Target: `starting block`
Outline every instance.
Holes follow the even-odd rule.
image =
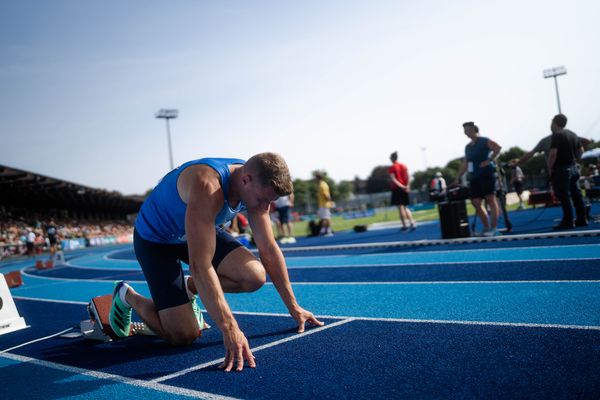
[[[54,265],[61,265],[66,263],[64,255],[65,254],[61,251],[57,251],[55,254],[51,255],[50,261],[52,261]]]
[[[23,285],[23,281],[22,277],[21,272],[17,270],[18,271],[13,271],[5,274],[4,276],[6,280],[7,284],[9,288],[19,287],[19,286]]]
[[[90,319],[81,321],[80,328],[85,338],[107,342],[115,340],[125,339],[117,336],[110,326],[109,319],[109,315],[112,302],[112,295],[108,294],[107,295],[99,296],[92,298],[87,308]],[[144,322],[132,322],[131,330],[129,336],[139,335],[156,336],[156,333],[151,330]]]
[[[80,329],[85,339],[97,340],[107,342],[119,340],[125,338],[117,336],[110,325],[109,319],[109,315],[112,303],[112,294],[105,295],[92,298],[87,307],[88,313],[90,318],[80,322]],[[132,322],[129,337],[134,336],[156,336],[156,333],[149,328],[144,322]],[[205,322],[199,333],[199,337],[203,330],[211,328],[209,324]]]
[[[20,316],[8,287],[7,282],[3,274],[0,274],[0,335],[22,329],[28,327],[24,319]]]

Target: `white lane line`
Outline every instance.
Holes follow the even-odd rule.
[[[339,319],[344,320],[351,319],[355,321],[391,322],[402,323],[415,323],[438,324],[480,325],[491,326],[505,326],[518,327],[541,328],[554,328],[563,329],[586,330],[596,330],[600,331],[600,326],[590,325],[547,324],[510,322],[480,321],[446,320],[413,319],[399,318],[365,317],[356,316],[322,315],[317,315],[317,319]],[[243,312],[237,311],[233,314],[246,315],[291,317],[288,314],[267,313],[255,312]]]
[[[89,370],[80,368],[19,355],[8,353],[0,354],[0,357],[2,357],[16,361],[23,362],[67,372],[92,377],[98,379],[103,379],[138,387],[155,390],[171,394],[181,395],[196,398],[211,400],[236,400],[235,398],[218,395],[211,393],[178,387],[149,381],[145,381],[102,372]]]
[[[342,317],[338,316],[332,317],[321,315],[316,318],[352,318],[356,321],[396,322],[397,323],[413,323],[436,324],[449,324],[464,325],[514,327],[537,328],[569,329],[576,330],[587,330],[600,331],[600,326],[590,325],[576,325],[554,324],[526,323],[502,322],[488,321],[474,321],[452,320],[437,320],[415,319],[391,318],[350,317]]]
[[[565,249],[565,251],[581,248],[585,249],[590,248],[600,247],[598,244],[575,244],[571,245],[568,244],[564,245],[534,246],[525,246],[513,247],[515,246],[485,248],[477,249],[457,249],[435,250],[409,251],[402,251],[382,253],[372,253],[352,255],[352,254],[317,255],[311,256],[294,256],[293,259],[310,259],[327,257],[332,259],[349,257],[362,256],[360,257],[369,256],[371,257],[380,255],[385,257],[386,256],[396,255],[400,256],[409,255],[416,255],[431,254],[436,255],[440,254],[445,255],[449,253],[456,254],[473,254],[495,252],[503,253],[504,252],[511,252],[520,249],[536,251],[546,249],[556,249],[557,247],[561,247]]]
[[[564,237],[568,238],[577,237],[587,237],[600,235],[600,230],[586,230],[582,231],[574,231],[566,233],[562,232],[540,233],[513,235],[486,238],[478,237],[447,239],[402,241],[383,242],[373,243],[347,244],[311,246],[306,246],[288,247],[284,248],[284,252],[299,252],[317,250],[315,251],[362,249],[377,248],[426,246],[433,245],[456,244],[469,244],[483,242],[508,242],[520,240],[533,239],[558,238]]]
[[[63,300],[57,299],[58,300],[52,299],[39,298],[31,297],[17,296],[13,296],[14,299],[23,300],[39,301],[44,302],[62,303],[69,304],[85,305],[89,304],[89,302],[79,301]]]
[[[308,265],[300,266],[288,266],[288,270],[297,269],[330,269],[363,268],[398,267],[407,267],[449,265],[478,264],[476,265],[511,263],[529,263],[533,262],[540,263],[575,261],[598,261],[598,257],[593,258],[588,257],[586,258],[565,258],[543,259],[519,259],[497,260],[454,261],[432,261],[404,263],[398,263],[366,264],[334,265],[320,265],[312,266]]]
[[[546,328],[573,329],[578,330],[600,330],[600,326],[592,325],[545,324],[512,322],[484,321],[450,320],[439,320],[417,319],[375,317],[348,316],[333,315],[315,315],[319,319],[334,319],[343,321],[347,320],[362,321],[398,322],[403,323],[420,323],[443,324],[481,325],[492,326],[506,326],[523,327]],[[285,313],[252,312],[240,311],[231,311],[236,315],[264,316],[277,317],[282,317],[291,318],[289,314]],[[51,300],[20,297],[13,298],[21,300],[46,301],[73,304],[88,304],[85,302],[77,302],[62,300]],[[323,327],[311,329],[310,332],[327,327],[329,327],[334,324],[329,324]],[[204,308],[201,312],[207,312]]]
[[[57,333],[47,336],[43,337],[18,345],[12,347],[4,350],[0,351],[0,354],[9,352],[10,351],[19,348],[23,347],[30,344],[45,340],[61,335],[67,332],[72,330],[74,328],[70,328],[66,329]]]
[[[273,342],[252,348],[250,349],[254,353],[269,348],[313,334],[341,325],[348,323],[355,320],[353,317],[350,317],[339,321],[316,328]],[[179,371],[179,372],[167,375],[152,380],[149,382],[161,382],[181,376],[194,371],[200,370],[213,365],[221,364],[224,360],[224,357],[219,359],[200,364],[190,368]]]
[[[72,278],[64,278],[50,277],[42,275],[31,274],[26,271],[32,267],[24,267],[21,271],[21,275],[30,277],[34,279],[65,282],[65,283],[72,282],[90,282],[111,283],[115,280],[121,280],[120,278],[98,279]],[[124,279],[128,282],[145,283],[145,280],[132,280]],[[112,270],[106,269],[97,269],[107,272]],[[118,269],[113,271],[117,274]],[[108,273],[104,275],[110,276],[111,274]],[[130,271],[129,269],[124,271]]]
[[[526,284],[530,283],[534,284],[557,283],[600,283],[600,280],[525,280],[503,281],[497,280],[499,281],[411,281],[403,282],[393,281],[356,282],[300,282],[292,281],[293,286],[327,285],[332,286],[355,285],[433,285],[443,285],[447,284],[451,285],[456,284]],[[265,285],[273,285],[273,282],[266,282]]]

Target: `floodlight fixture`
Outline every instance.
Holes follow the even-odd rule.
[[[561,109],[557,77],[562,75],[566,75],[567,71],[565,66],[559,66],[543,70],[543,74],[545,79],[550,78],[554,79],[556,95],[559,113],[562,113]]]
[[[176,109],[160,109],[155,115],[157,119],[158,118],[173,119],[178,117],[178,110]]]
[[[566,67],[562,66],[547,69],[543,70],[544,78],[549,78],[558,76],[562,75],[566,75],[567,72]]]
[[[169,120],[174,119],[178,117],[178,109],[160,109],[155,115],[156,118],[161,119],[165,119],[166,123],[167,134],[170,166],[171,171],[174,167],[173,162],[172,147],[171,142],[170,127]]]

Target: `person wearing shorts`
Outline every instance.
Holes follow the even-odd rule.
[[[391,182],[391,205],[398,207],[400,219],[402,226],[401,230],[405,230],[409,228],[413,231],[416,227],[411,211],[408,209],[409,201],[409,177],[408,168],[403,164],[397,161],[398,159],[398,152],[393,152],[390,156],[390,160],[392,164],[388,169]]]
[[[291,210],[293,206],[294,197],[292,192],[290,195],[284,196],[279,197],[275,202],[276,211],[278,215],[278,222],[277,227],[280,238],[280,243],[285,244],[289,244],[296,243],[296,239],[294,238],[291,220]]]
[[[511,168],[511,178],[510,182],[511,182],[514,188],[519,200],[519,209],[524,209],[523,199],[522,197],[523,189],[523,185],[524,175],[521,168],[517,165],[517,159],[510,161],[509,165]]]
[[[273,153],[260,153],[246,161],[240,159],[206,158],[188,162],[168,173],[158,184],[143,204],[135,222],[134,249],[147,281],[151,298],[144,297],[123,281],[116,282],[109,319],[111,326],[118,336],[127,336],[130,330],[132,309],[159,336],[173,345],[188,345],[199,336],[203,322],[195,298],[197,294],[213,320],[222,333],[226,352],[224,362],[219,366],[229,372],[235,366],[238,371],[242,370],[246,360],[251,368],[257,366],[245,335],[240,329],[223,294],[257,291],[265,282],[268,273],[283,302],[298,325],[298,332],[304,332],[306,322],[316,325],[323,325],[313,314],[298,305],[290,283],[284,258],[273,236],[268,212],[269,204],[278,197],[292,192],[292,183],[287,165],[280,155]],[[237,213],[246,210],[260,256],[259,260],[224,230],[217,227],[230,221]],[[184,276],[181,261],[188,264],[191,277]]]
[[[328,236],[332,236],[333,232],[331,226],[331,213],[330,209],[334,206],[331,195],[329,186],[321,173],[315,173],[315,177],[317,184],[317,196],[318,208],[317,215],[320,220],[319,223],[321,227],[320,235]]]
[[[463,125],[464,133],[470,140],[465,149],[465,157],[462,164],[455,182],[456,185],[467,170],[469,174],[469,196],[478,216],[482,222],[484,229],[483,236],[498,236],[497,225],[499,210],[498,203],[495,194],[496,169],[495,164],[495,160],[501,150],[501,146],[487,137],[481,137],[479,133],[479,128],[472,122],[465,122]],[[490,207],[491,219],[483,205],[483,198]]]

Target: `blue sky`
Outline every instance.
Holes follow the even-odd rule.
[[[181,114],[171,125],[175,164],[206,156],[248,157],[260,151],[277,151],[285,156],[295,177],[307,179],[314,169],[324,169],[336,180],[367,177],[375,166],[386,164],[392,150],[414,171],[461,156],[466,142],[460,123],[474,119],[484,136],[492,137],[506,149],[515,145],[529,150],[548,132],[550,119],[557,111],[553,81],[542,78],[542,69],[565,64],[569,74],[559,78],[561,105],[573,131],[600,141],[600,2],[596,1],[351,1],[278,2],[274,1],[154,1],[0,1],[0,163],[87,185],[130,194],[149,190],[169,168],[165,123],[153,117],[159,108],[178,108]]]

